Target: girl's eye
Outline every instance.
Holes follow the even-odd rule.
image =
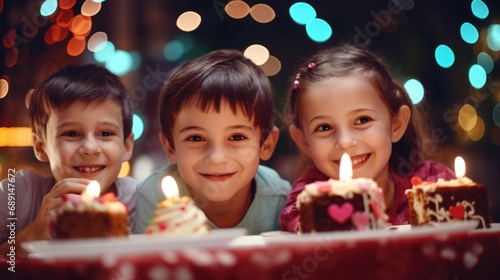
[[[363,124],[368,122],[372,120],[370,117],[360,117],[356,122],[356,124]]]
[[[79,134],[73,131],[71,131],[63,133],[63,136],[72,137],[77,137],[78,135]]]
[[[230,137],[230,140],[239,141],[245,140],[246,138],[245,136],[241,135],[234,135]]]
[[[191,136],[187,138],[188,141],[199,142],[197,141],[201,141],[204,139],[200,136],[198,136],[194,135],[196,136]]]
[[[110,136],[114,135],[112,132],[108,131],[103,131],[102,133],[101,131],[101,136]]]
[[[328,131],[333,129],[333,127],[329,125],[324,124],[317,126],[318,127],[314,130],[317,131]]]

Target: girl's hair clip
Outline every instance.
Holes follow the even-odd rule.
[[[301,75],[301,72],[297,73],[297,74],[293,83],[293,88],[294,90],[299,88]],[[314,69],[316,67],[315,63],[309,63],[307,66],[308,69]]]

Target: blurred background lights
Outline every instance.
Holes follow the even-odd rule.
[[[479,33],[477,29],[471,24],[467,22],[466,22],[461,25],[460,32],[462,39],[467,43],[472,44],[476,43],[479,38]]]
[[[258,44],[255,44],[248,47],[244,50],[244,56],[251,60],[257,65],[261,65],[265,63],[269,58],[269,53],[268,49],[263,46]]]
[[[477,64],[475,64],[470,67],[469,72],[469,81],[472,87],[478,89],[482,88],[485,84],[487,79],[486,70],[485,72],[484,68]]]
[[[61,27],[64,28],[70,27],[69,26],[74,16],[73,10],[60,10],[57,15],[56,18],[56,24]]]
[[[489,26],[487,34],[487,44],[490,49],[494,51],[499,51],[500,49],[500,24],[493,24]]]
[[[144,131],[144,123],[141,117],[135,114],[133,114],[132,127],[132,133],[134,133],[134,141],[140,138],[142,135]]]
[[[471,4],[471,8],[473,15],[480,19],[484,19],[489,15],[489,11],[488,7],[483,1],[479,0],[473,0]]]
[[[499,127],[500,127],[500,103],[497,103],[494,108],[493,111],[493,120],[496,126]]]
[[[132,51],[130,51],[129,54],[130,55],[132,59],[132,63],[130,71],[132,71],[137,70],[142,63],[142,56],[140,52],[136,50]]]
[[[201,16],[197,13],[193,11],[187,11],[180,15],[177,20],[176,24],[179,29],[186,32],[189,32],[193,31],[197,28],[198,28],[201,23]]]
[[[57,9],[58,5],[57,0],[45,0],[41,6],[40,9],[40,14],[43,16],[49,16],[53,14]]]
[[[418,104],[423,99],[424,95],[424,88],[420,81],[419,81],[415,79],[409,79],[404,85],[404,87],[408,93],[411,100],[413,104]]]
[[[459,111],[458,118],[459,124],[463,130],[468,131],[472,130],[476,125],[477,121],[477,113],[475,109],[475,108],[468,104],[464,104]]]
[[[328,40],[332,35],[332,29],[328,23],[325,20],[317,18],[306,24],[306,32],[307,34],[313,41],[318,42],[324,42]]]
[[[289,13],[292,20],[301,25],[305,25],[315,19],[317,14],[315,10],[310,4],[303,2],[297,2],[290,6]]]
[[[7,94],[9,90],[9,84],[7,80],[3,78],[1,78],[0,81],[0,99],[4,98]]]
[[[274,56],[270,55],[268,60],[263,64],[260,67],[264,72],[266,76],[270,77],[275,75],[281,71],[281,63],[279,59]]]
[[[142,155],[135,159],[132,169],[133,177],[139,180],[143,180],[145,179],[154,172],[155,168],[154,163],[154,161],[150,156],[146,155]]]
[[[0,127],[0,147],[26,147],[32,145],[32,137],[31,128],[27,127]]]
[[[91,18],[80,14],[74,17],[69,26],[70,31],[73,32],[74,35],[78,35],[85,36],[90,32],[92,25],[92,23]]]
[[[100,1],[86,0],[83,4],[81,8],[81,13],[86,16],[93,16],[97,14],[100,10],[102,5]]]
[[[444,68],[448,68],[452,66],[455,60],[455,56],[452,50],[446,45],[442,44],[437,47],[435,51],[435,58],[438,65]]]
[[[474,127],[471,130],[467,131],[468,136],[474,141],[479,141],[484,135],[485,129],[485,125],[483,120],[478,115],[476,118],[476,123]]]
[[[477,59],[477,63],[482,66],[486,73],[491,73],[494,67],[494,62],[490,55],[484,52],[480,52],[482,53],[479,53]]]
[[[235,19],[241,19],[247,16],[250,12],[250,8],[248,4],[244,1],[229,1],[224,8],[224,9],[228,16]]]
[[[114,54],[105,62],[105,66],[108,70],[117,75],[122,75],[130,71],[132,67],[132,59],[131,55],[127,52],[123,50],[118,50],[114,52]]]
[[[261,23],[266,23],[270,22],[274,19],[276,15],[274,11],[269,5],[265,4],[256,4],[250,9],[250,13],[253,19],[258,22]]]
[[[112,57],[115,51],[115,47],[113,43],[111,41],[107,41],[103,49],[99,51],[94,52],[94,58],[97,62],[104,63],[111,57]]]
[[[163,50],[163,54],[167,60],[172,61],[177,61],[183,56],[185,52],[185,48],[183,43],[179,40],[172,40],[166,44]]]
[[[119,173],[118,176],[119,177],[124,177],[129,175],[130,171],[130,163],[128,161],[124,161],[126,162],[123,162]]]
[[[108,38],[106,33],[102,32],[95,32],[89,39],[87,45],[87,49],[88,47],[89,51],[96,52],[103,50],[106,45],[108,41]]]
[[[73,36],[68,42],[67,47],[67,51],[68,55],[73,56],[78,56],[84,52],[86,44],[85,37],[83,36]]]
[[[70,9],[75,5],[76,1],[77,0],[59,0],[59,6],[61,9],[68,10]]]

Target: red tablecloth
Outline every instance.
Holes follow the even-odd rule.
[[[374,239],[364,239],[351,241],[326,239],[306,243],[295,241],[283,243],[269,243],[264,246],[192,249],[151,253],[112,255],[89,259],[38,260],[34,259],[16,260],[15,272],[8,271],[9,265],[5,259],[0,266],[0,279],[253,279],[362,279],[500,279],[500,230],[490,230],[414,236],[397,235]]]

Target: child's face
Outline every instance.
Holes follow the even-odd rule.
[[[51,112],[46,126],[46,137],[35,137],[35,151],[42,151],[42,157],[49,161],[52,173],[57,181],[66,178],[83,178],[99,181],[102,192],[113,184],[117,177],[121,168],[122,162],[130,159],[133,148],[133,137],[132,133],[124,142],[122,114],[121,108],[117,102],[109,100],[98,104],[92,103],[86,105],[81,102],[76,102],[66,108]]]
[[[176,119],[172,133],[175,149],[171,148],[165,137],[160,137],[170,162],[177,165],[180,174],[188,186],[192,195],[201,197],[214,202],[222,202],[247,197],[251,182],[256,174],[260,158],[268,159],[270,155],[267,143],[260,145],[261,130],[254,127],[253,122],[244,115],[239,108],[235,115],[226,102],[222,102],[219,114],[211,109],[204,113],[192,103],[181,109]]]
[[[340,160],[343,153],[349,153],[353,164],[353,177],[363,177],[377,179],[388,174],[388,163],[391,153],[393,141],[399,140],[394,124],[394,120],[390,115],[388,110],[377,91],[367,79],[360,77],[333,78],[324,83],[315,85],[302,94],[300,107],[302,131],[298,130],[295,126],[290,126],[290,133],[301,149],[311,157],[320,171],[333,178],[338,179]]]

